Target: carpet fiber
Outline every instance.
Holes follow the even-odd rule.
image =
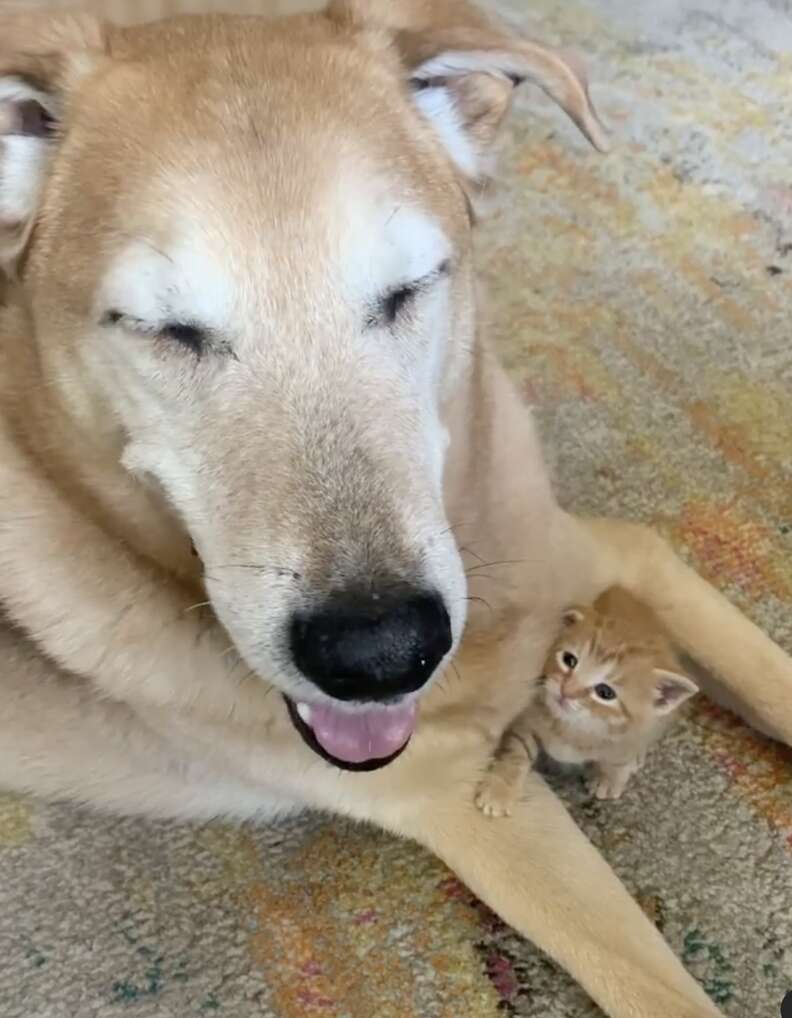
[[[594,155],[540,95],[525,92],[505,144],[503,184],[481,237],[481,258],[491,297],[486,314],[504,356],[539,418],[564,502],[578,509],[639,518],[659,525],[692,562],[785,646],[792,650],[792,349],[788,316],[792,294],[792,8],[787,0],[534,0],[502,0],[499,7],[538,37],[583,51],[591,64],[594,95],[618,142],[608,158]],[[0,804],[0,1014],[5,1018],[249,1018],[496,1018],[591,1018],[598,1012],[567,978],[478,904],[443,867],[420,850],[369,831],[314,817],[267,829],[181,826],[102,818],[67,808],[2,797]],[[711,996],[734,1018],[774,1017],[792,977],[792,754],[761,739],[720,709],[701,703],[689,722],[652,755],[647,767],[618,804],[593,803],[576,775],[552,778],[580,821]]]

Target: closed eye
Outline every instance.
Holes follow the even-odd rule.
[[[207,339],[207,335],[204,329],[192,323],[172,322],[167,324],[159,331],[162,337],[174,340],[189,349],[198,354],[203,352]]]
[[[450,272],[450,261],[446,260],[430,273],[418,280],[397,287],[383,295],[372,306],[366,319],[366,328],[385,327],[392,327],[408,311],[419,295],[427,291],[438,280]]]
[[[107,326],[119,325],[135,333],[175,342],[199,356],[207,349],[211,342],[212,338],[208,330],[194,322],[174,321],[152,324],[134,316],[115,310],[109,310],[101,317],[101,324]],[[230,349],[224,344],[219,345],[220,352],[230,353]]]

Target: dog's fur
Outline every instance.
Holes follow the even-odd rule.
[[[538,777],[533,776],[512,818],[494,825],[475,809],[474,789],[501,734],[526,701],[525,676],[538,672],[562,609],[618,583],[652,606],[676,641],[712,671],[759,723],[792,742],[792,666],[784,653],[679,561],[653,533],[639,525],[572,518],[555,503],[529,414],[476,331],[469,207],[516,77],[534,77],[603,148],[603,136],[576,68],[539,47],[518,42],[455,0],[335,0],[329,13],[280,22],[199,19],[121,31],[84,17],[0,15],[0,203],[0,259],[8,281],[0,318],[0,599],[9,623],[1,633],[0,779],[6,787],[127,812],[190,818],[219,815],[266,818],[305,806],[338,812],[416,839],[443,858],[483,900],[570,970],[612,1018],[703,1018],[719,1014]],[[373,575],[432,582],[443,594],[452,618],[456,660],[421,698],[419,727],[405,755],[367,775],[337,772],[297,737],[278,692],[315,696],[282,652],[284,619],[341,581]],[[408,315],[393,327],[371,315],[378,293],[429,274],[448,260],[451,270],[432,277]],[[500,566],[483,602],[468,599],[459,545]],[[199,357],[164,326],[176,319],[205,329],[205,350]]]

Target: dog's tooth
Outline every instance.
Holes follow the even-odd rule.
[[[311,718],[311,710],[310,706],[304,703],[297,703],[296,708],[298,714],[304,723],[310,724]]]

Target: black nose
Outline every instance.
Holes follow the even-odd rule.
[[[439,595],[401,588],[398,593],[351,595],[346,593],[334,595],[319,611],[295,616],[290,627],[291,650],[294,662],[302,674],[328,695],[340,700],[387,701],[417,690],[426,683],[452,645],[450,618]]]

